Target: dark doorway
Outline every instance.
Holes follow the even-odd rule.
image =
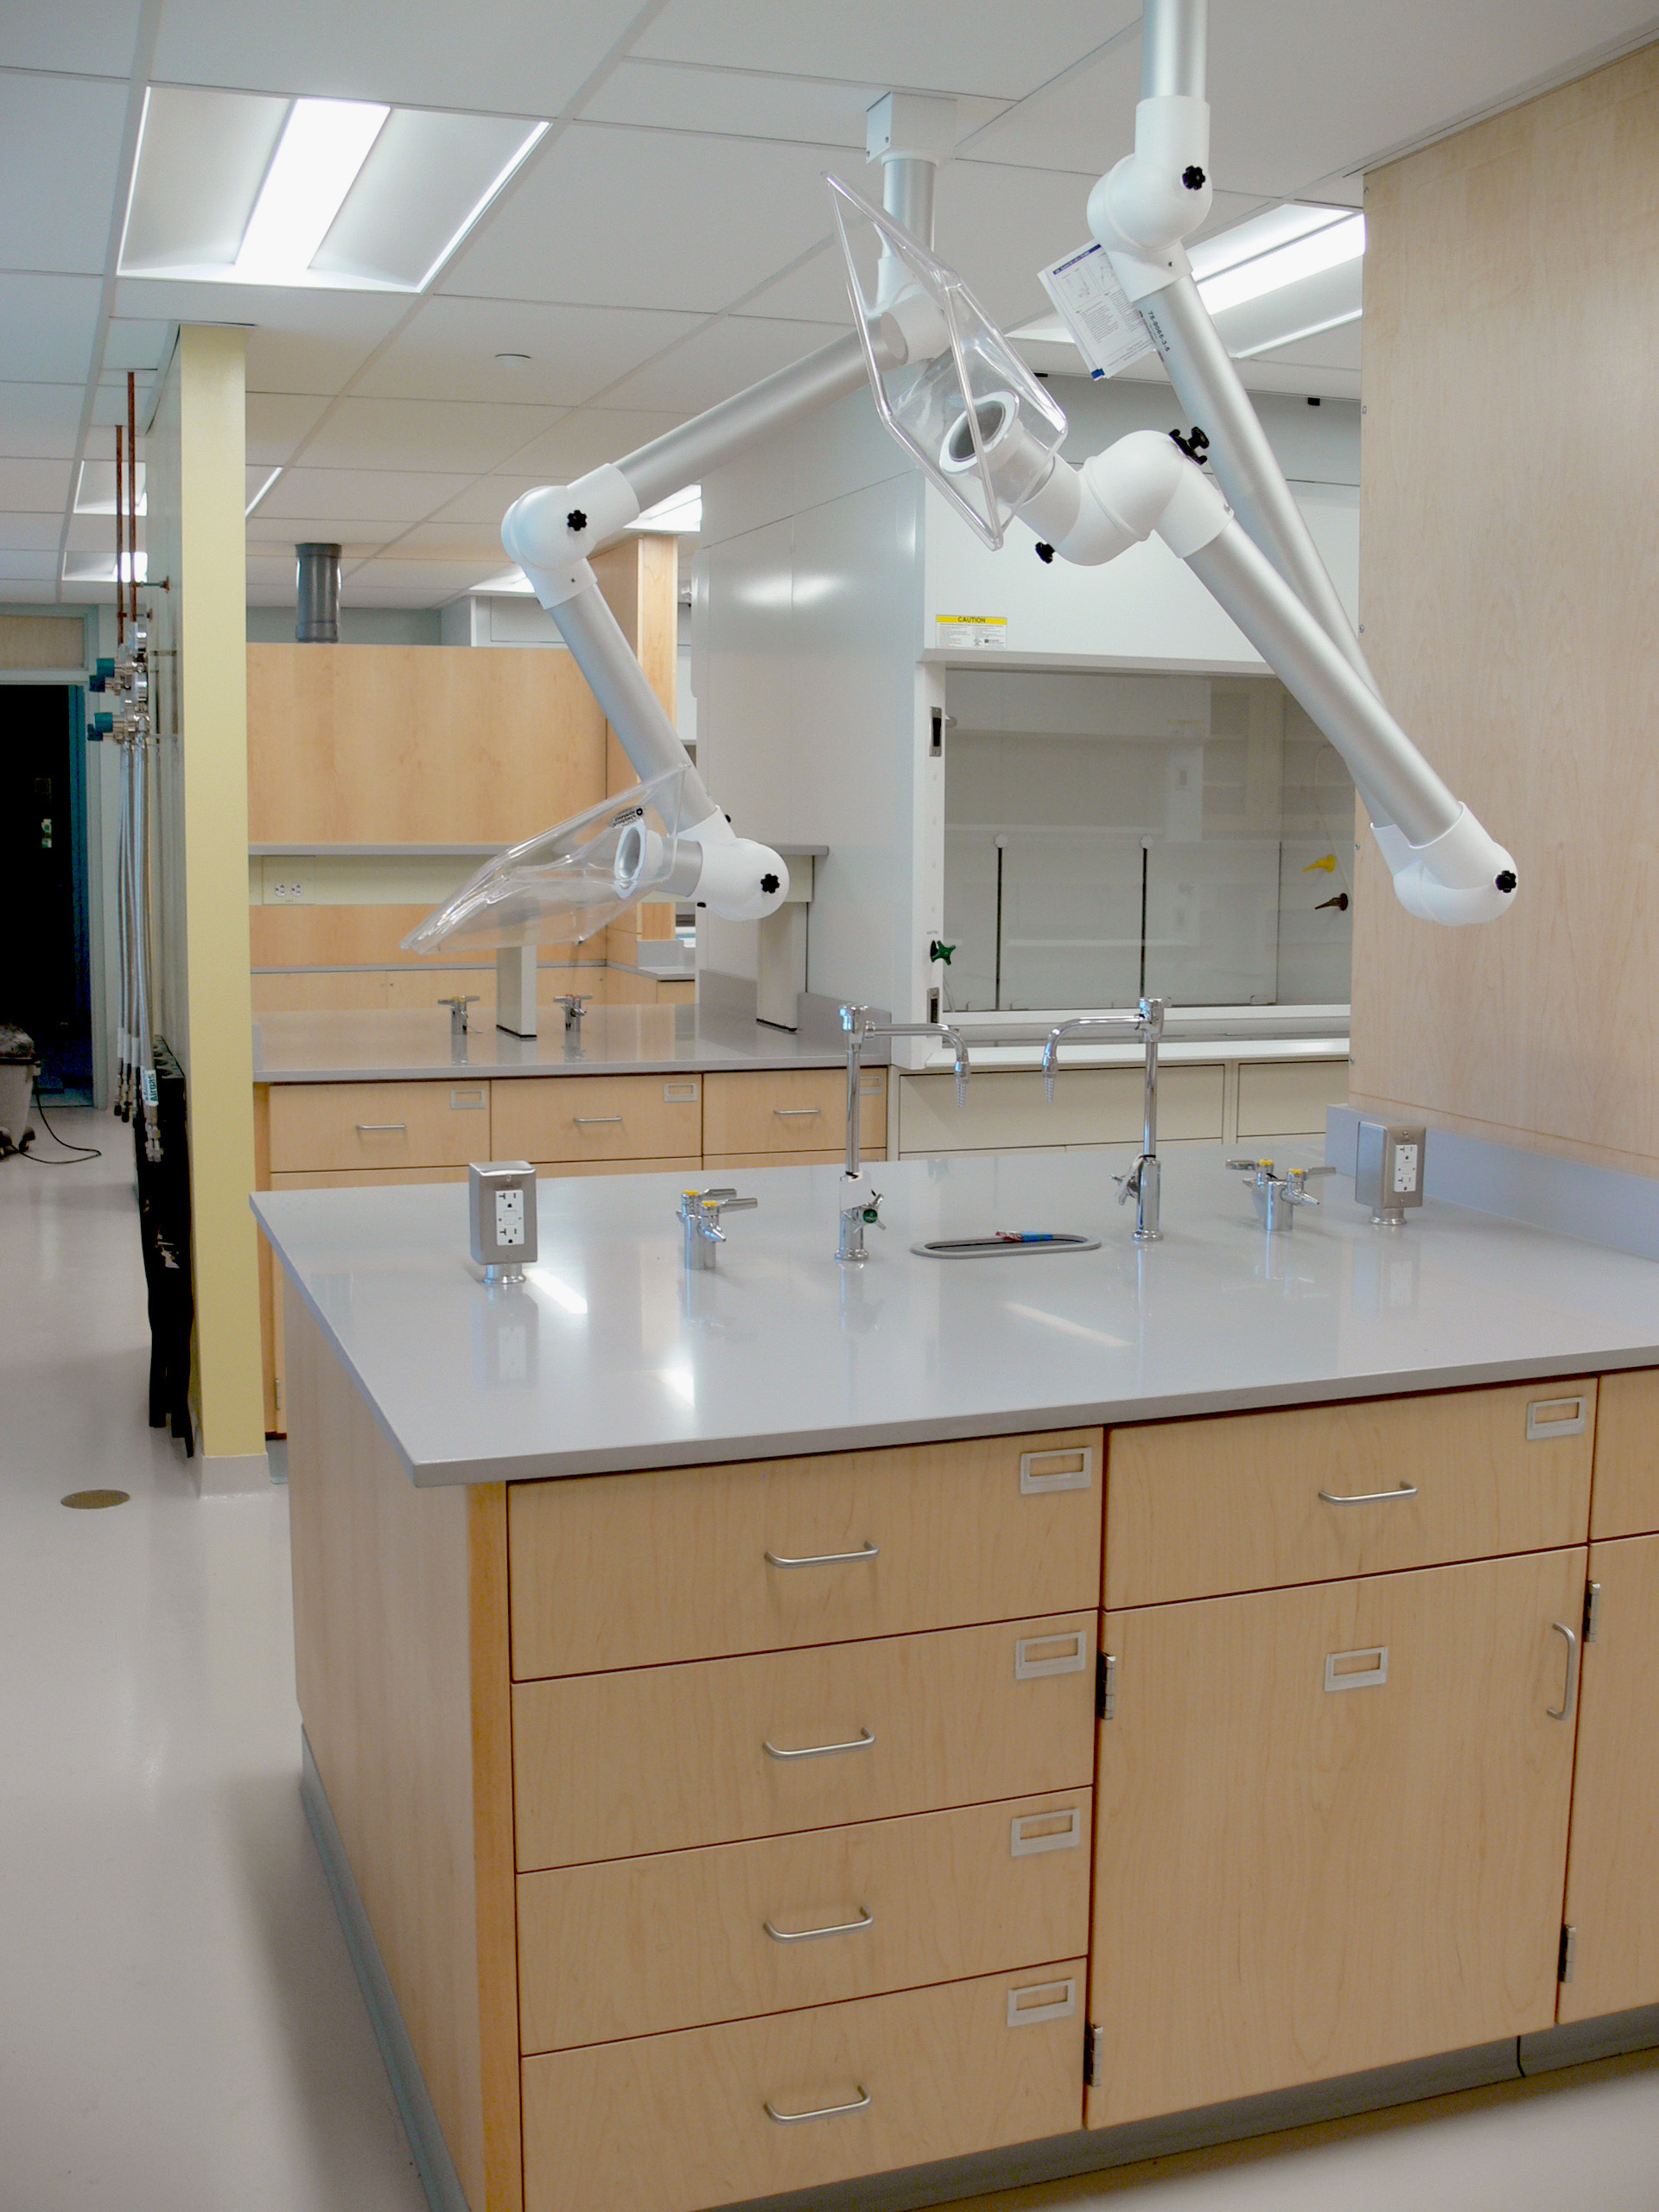
[[[92,1074],[86,848],[84,702],[79,688],[61,684],[0,684],[0,880],[5,883],[11,925],[0,944],[0,1023],[16,1023],[34,1037],[41,1061],[41,1092],[61,1103],[92,1103]]]

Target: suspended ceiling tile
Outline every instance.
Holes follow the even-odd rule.
[[[140,16],[140,0],[7,0],[0,45],[0,60],[10,68],[127,78],[132,67]]]
[[[1057,82],[1046,85],[992,120],[959,147],[961,154],[976,161],[1070,170],[1087,175],[1091,181],[1133,149],[1135,108],[1140,92],[1141,38],[1136,33]]]
[[[486,475],[476,479],[467,489],[435,512],[433,519],[448,523],[480,524],[497,530],[509,506],[524,493],[548,483],[550,477],[546,472],[537,474],[506,474]]]
[[[50,384],[86,379],[98,321],[100,287],[97,277],[56,275],[0,275],[0,379]]]
[[[804,264],[744,301],[744,313],[772,318],[823,322],[842,320],[844,327],[852,328],[850,301],[843,257],[837,238],[832,236]],[[842,164],[836,172],[861,191],[859,172]]]
[[[585,408],[571,415],[511,457],[514,472],[533,472],[536,482],[568,481],[602,464],[620,459],[676,427],[690,410],[662,411],[602,406]]]
[[[73,469],[67,460],[0,459],[0,512],[50,513],[60,518],[69,499]]]
[[[1017,99],[1140,17],[1140,0],[1052,0],[1013,19],[1003,0],[798,0],[785,8],[771,0],[673,0],[636,43],[638,54],[809,78],[823,76],[831,60],[835,76],[874,86],[977,94],[994,99]]]
[[[499,555],[490,560],[447,563],[429,562],[372,559],[356,567],[342,585],[343,593],[348,582],[351,590],[380,589],[394,593],[407,591],[416,595],[405,603],[430,605],[461,593],[499,570],[502,564]]]
[[[9,587],[7,596],[30,599],[55,597],[56,556],[55,546],[49,551],[10,551],[0,550],[0,579]],[[30,584],[41,588],[26,591],[9,588]]]
[[[0,512],[0,550],[10,552],[55,554],[62,525],[60,515],[35,512]]]
[[[385,558],[404,561],[483,562],[498,569],[506,564],[498,530],[486,524],[465,524],[429,521],[414,525],[395,542],[385,546]]]
[[[845,327],[729,315],[625,382],[616,389],[618,400],[695,412],[745,389],[747,385],[843,335]]]
[[[156,371],[162,367],[169,354],[175,326],[165,320],[111,317],[106,334],[104,363],[105,370]]]
[[[1362,360],[1363,322],[1356,321],[1303,339],[1263,353],[1258,358],[1265,363],[1313,368],[1317,370],[1340,369],[1359,374]]]
[[[248,378],[250,391],[334,395],[410,310],[408,296],[192,283],[164,278],[128,276],[116,285],[115,312],[120,315],[174,322],[242,326],[249,329]]]
[[[1085,203],[1092,178],[959,160],[941,170],[936,194],[936,249],[940,258],[959,273],[994,320],[1006,329],[1052,309],[1037,276],[1039,270],[1088,241]]]
[[[85,385],[38,384],[0,381],[0,454],[9,457],[73,459],[76,454]]]
[[[792,141],[863,151],[868,109],[889,87],[874,81],[846,81],[830,77],[773,76],[739,69],[707,67],[668,61],[631,59],[622,63],[584,108],[583,119],[675,130]],[[959,137],[978,128],[999,111],[999,101],[966,98],[960,102],[956,127]]]
[[[406,471],[393,467],[357,469],[316,467],[307,464],[285,469],[257,512],[270,524],[290,517],[331,517],[337,526],[386,520],[397,529],[426,516],[464,490],[468,478],[459,474]]]
[[[720,309],[828,232],[830,220],[822,149],[766,142],[644,131],[612,126],[575,126],[540,157],[442,283],[445,293],[707,312]]]
[[[106,258],[128,87],[86,79],[0,73],[0,267],[101,274]]]
[[[610,307],[582,307],[441,297],[429,301],[364,375],[357,388],[364,396],[528,402],[564,406],[578,405],[698,326],[696,315]],[[529,361],[501,363],[495,356],[503,352],[529,354]]]
[[[302,515],[290,518],[267,518],[262,507],[247,519],[247,541],[268,552],[284,548],[290,554],[302,543],[340,543],[352,559],[365,558],[400,535],[410,525],[399,519],[378,518],[345,522],[331,515]]]
[[[246,402],[246,453],[249,462],[274,466],[287,465],[298,445],[315,425],[327,408],[328,399],[318,395],[249,391]]]
[[[1438,0],[1392,0],[1388,8],[1331,8],[1325,0],[1258,0],[1248,9],[1217,9],[1211,15],[1209,79],[1215,175],[1230,188],[1283,197],[1333,170],[1347,171],[1474,112],[1502,104],[1545,75],[1567,73],[1607,43],[1630,37],[1652,23],[1652,0],[1532,0],[1525,7],[1446,9]]]
[[[283,0],[280,7],[228,7],[223,0],[168,0],[162,12],[155,75],[174,83],[222,86],[535,117],[556,115],[620,36],[637,11],[637,0],[503,0],[459,15],[443,0],[400,0],[397,7],[342,8],[333,0]]]
[[[556,420],[556,409],[350,397],[340,401],[322,423],[305,454],[307,463],[320,467],[362,467],[396,470],[442,470],[470,475],[498,467]]]

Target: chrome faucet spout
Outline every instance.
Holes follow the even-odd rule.
[[[1137,1200],[1136,1243],[1160,1241],[1160,1170],[1157,1154],[1157,1084],[1159,1046],[1163,1034],[1167,1001],[1142,997],[1136,1008],[1075,1017],[1052,1028],[1042,1055],[1046,1103],[1053,1103],[1060,1041],[1068,1034],[1088,1028],[1126,1030],[1143,1039],[1145,1049],[1145,1075],[1142,1152],[1130,1174],[1119,1179],[1121,1201],[1134,1194]]]
[[[872,1037],[938,1036],[952,1047],[958,1106],[965,1105],[971,1064],[967,1041],[955,1027],[937,1023],[878,1023],[870,1007],[849,1002],[840,1007],[840,1022],[848,1039],[846,1144],[843,1188],[849,1191],[860,1177],[860,1113],[861,1058],[865,1040]],[[862,1236],[863,1224],[880,1225],[874,1207],[867,1199],[860,1198],[843,1206],[839,1258],[861,1260],[866,1256]]]

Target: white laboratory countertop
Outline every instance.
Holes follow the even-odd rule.
[[[1351,1039],[1345,1035],[1298,1037],[1166,1038],[1160,1046],[1160,1065],[1250,1062],[1350,1061]],[[1145,1045],[1131,1038],[1103,1044],[1079,1037],[1063,1039],[1059,1058],[1061,1077],[1066,1070],[1098,1066],[1144,1065]],[[969,1033],[967,1039],[974,1071],[1039,1068],[1044,1047],[1041,1041],[981,1045]],[[954,1056],[947,1046],[928,1052],[920,1071],[949,1073],[954,1071]]]
[[[539,1259],[522,1286],[486,1288],[469,1268],[464,1186],[257,1193],[253,1205],[289,1272],[419,1485],[611,1471],[1300,1403],[1659,1364],[1659,1264],[1432,1200],[1402,1232],[1374,1230],[1342,1178],[1329,1178],[1325,1205],[1269,1242],[1255,1223],[1248,1187],[1213,1148],[1190,1147],[1164,1161],[1164,1242],[1137,1250],[1110,1177],[1132,1153],[982,1155],[877,1166],[887,1228],[868,1232],[873,1256],[861,1268],[836,1263],[837,1170],[773,1168],[745,1181],[760,1210],[730,1217],[717,1272],[686,1274],[671,1174],[541,1181]],[[912,1255],[912,1241],[1000,1229],[1079,1229],[1103,1237],[1100,1249],[944,1262]],[[1318,1158],[1318,1146],[1281,1146],[1287,1162]]]
[[[254,1023],[253,1079],[257,1084],[452,1078],[458,1071],[485,1077],[766,1070],[844,1065],[846,1046],[839,1035],[808,1038],[694,1004],[679,1006],[592,1006],[583,1017],[579,1044],[567,1047],[560,1008],[541,1008],[542,1035],[533,1039],[517,1039],[476,1015],[460,1056],[452,1048],[446,1008],[264,1014]],[[886,1040],[874,1040],[865,1057],[874,1065],[888,1058]]]

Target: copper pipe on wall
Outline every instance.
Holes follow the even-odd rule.
[[[137,577],[136,419],[136,373],[130,370],[127,376],[128,416],[127,442],[130,615],[136,629],[138,618]]]
[[[124,453],[123,431],[118,423],[116,427],[115,493],[114,505],[116,543],[114,573],[117,588],[118,645],[124,642],[125,597],[122,577],[124,531],[123,518],[123,467]]]

